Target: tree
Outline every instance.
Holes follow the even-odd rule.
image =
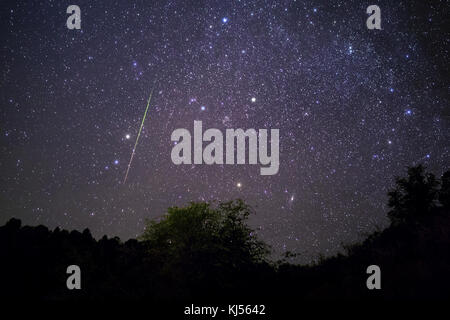
[[[388,205],[391,209],[388,213],[388,215],[392,223],[395,224],[416,219],[429,215],[436,206],[436,201],[438,198],[439,189],[438,191],[439,182],[432,173],[426,173],[424,165],[420,165],[413,167],[409,167],[407,171],[407,177],[404,178],[396,177],[396,187],[388,193],[389,198]]]
[[[446,171],[443,175],[441,179],[441,189],[439,193],[439,200],[440,202],[446,210],[450,210],[450,171]]]
[[[250,207],[241,200],[237,200],[218,204],[215,208],[210,203],[194,202],[183,208],[173,207],[168,209],[168,213],[158,222],[153,220],[147,222],[147,227],[139,239],[146,243],[150,256],[158,261],[173,272],[173,268],[177,266],[186,269],[193,268],[197,270],[210,271],[221,269],[239,268],[248,265],[264,261],[269,251],[267,245],[256,238],[255,233],[246,223],[251,211]]]

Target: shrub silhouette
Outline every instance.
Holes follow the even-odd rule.
[[[436,200],[438,199],[439,189],[438,191],[439,182],[432,173],[426,173],[424,165],[420,165],[408,168],[407,173],[407,177],[404,178],[396,177],[396,187],[388,193],[389,198],[388,205],[391,209],[388,213],[388,216],[393,224],[397,224],[408,221],[419,219],[430,214],[436,206]]]

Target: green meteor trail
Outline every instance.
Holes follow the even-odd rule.
[[[131,165],[133,158],[135,154],[136,149],[143,126],[146,118],[147,112],[149,108],[150,103],[152,96],[154,88],[153,86],[153,90],[152,88],[148,101],[145,111],[137,137],[133,148],[128,166],[126,172],[124,179],[123,184],[125,184],[127,179],[128,175]]]

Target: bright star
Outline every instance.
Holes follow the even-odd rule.
[[[242,186],[242,185],[239,181],[237,184],[238,189],[239,188],[243,187]]]
[[[119,164],[119,160],[114,160],[114,164],[117,165]]]
[[[228,22],[228,18],[226,17],[225,16],[222,20],[223,23],[227,23]]]
[[[125,137],[126,139],[130,139],[130,134],[126,134]]]
[[[353,52],[353,47],[350,45],[348,49],[349,54],[352,54]]]
[[[256,102],[256,98],[254,97],[252,97],[251,100],[251,102],[254,102],[252,103]]]
[[[205,106],[201,106],[201,110],[204,111],[206,109]]]

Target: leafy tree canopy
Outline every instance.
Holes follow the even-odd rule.
[[[184,208],[174,207],[168,209],[168,213],[159,221],[147,220],[147,226],[140,239],[146,243],[151,256],[155,257],[163,263],[187,264],[207,266],[228,267],[236,268],[248,264],[264,261],[269,251],[268,246],[257,238],[254,232],[246,223],[252,209],[241,200],[235,200],[213,206],[209,203],[199,203],[193,202]]]

